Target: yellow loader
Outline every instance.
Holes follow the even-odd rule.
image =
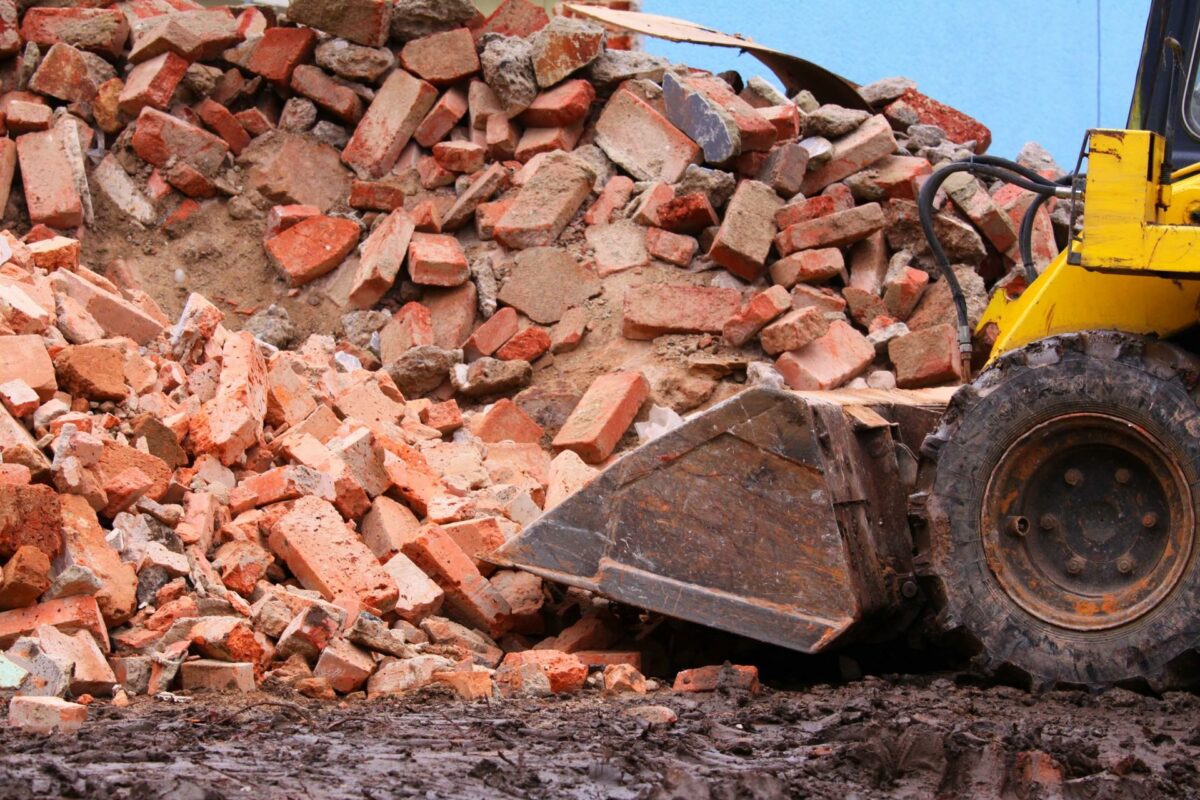
[[[1195,680],[1200,639],[1200,385],[1200,363],[1193,335],[1200,313],[1200,3],[1154,1],[1127,130],[1090,130],[1074,174],[1057,183],[1003,158],[978,156],[940,168],[920,192],[921,219],[936,262],[956,298],[963,363],[970,369],[973,340],[992,343],[986,366],[956,390],[793,392],[753,388],[687,421],[682,427],[628,454],[498,552],[495,559],[625,603],[809,653],[896,637],[922,615],[931,615],[944,630],[966,635],[983,669],[1016,668],[1037,684],[1105,685],[1134,681],[1165,689]],[[955,170],[1014,183],[1038,195],[1020,230],[1025,276],[995,293],[977,328],[968,328],[966,307],[931,224],[934,193]],[[1073,201],[1082,221],[1066,250],[1038,274],[1029,255],[1033,214],[1050,197]]]

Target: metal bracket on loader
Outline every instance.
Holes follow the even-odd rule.
[[[940,416],[950,392],[858,391],[806,393],[754,388],[718,405],[625,456],[494,554],[495,563],[522,568],[551,580],[591,590],[621,602],[806,652],[818,652],[850,640],[895,632],[891,624],[910,610],[914,595],[912,542],[906,520],[907,487],[901,478],[913,474],[896,455],[916,448]]]

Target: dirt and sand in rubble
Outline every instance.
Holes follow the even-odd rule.
[[[917,678],[872,678],[840,686],[818,685],[804,691],[686,695],[663,692],[631,700],[579,699],[464,704],[437,693],[334,704],[272,694],[212,696],[181,705],[140,697],[127,709],[97,707],[78,737],[43,737],[0,730],[0,769],[4,798],[67,797],[184,799],[343,797],[761,798],[950,797],[997,798],[1051,797],[1106,798],[1195,797],[1200,790],[1195,764],[1200,752],[1200,698],[1176,693],[1157,699],[1117,689],[1095,696],[1080,692],[1055,692],[1039,696],[1006,687],[978,688],[940,676]],[[679,716],[672,726],[651,726],[623,712],[649,704],[666,705]],[[1062,785],[1056,784],[1054,763],[1062,766]]]

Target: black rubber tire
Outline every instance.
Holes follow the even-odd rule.
[[[1173,590],[1149,613],[1125,625],[1100,631],[1081,631],[1052,625],[1026,612],[1003,589],[986,562],[980,528],[983,492],[999,457],[1019,434],[1059,413],[1097,409],[1141,424],[1161,441],[1186,476],[1196,520],[1200,520],[1200,412],[1191,391],[1198,376],[1198,360],[1173,345],[1113,332],[1089,332],[1048,338],[1008,354],[955,395],[938,429],[923,443],[926,532],[935,606],[942,629],[966,635],[979,647],[979,665],[989,672],[1016,667],[1036,685],[1081,685],[1095,687],[1143,680],[1156,689],[1175,688],[1194,679],[1193,659],[1200,634],[1200,541],[1184,556],[1189,560]]]

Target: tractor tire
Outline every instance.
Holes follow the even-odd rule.
[[[1048,338],[1008,354],[955,394],[939,426],[922,445],[925,530],[918,535],[918,548],[927,548],[932,595],[942,629],[965,634],[976,644],[979,665],[989,672],[1016,668],[1035,686],[1141,684],[1160,690],[1194,682],[1200,627],[1200,414],[1193,391],[1200,372],[1200,359],[1169,343],[1113,332],[1088,332]]]

